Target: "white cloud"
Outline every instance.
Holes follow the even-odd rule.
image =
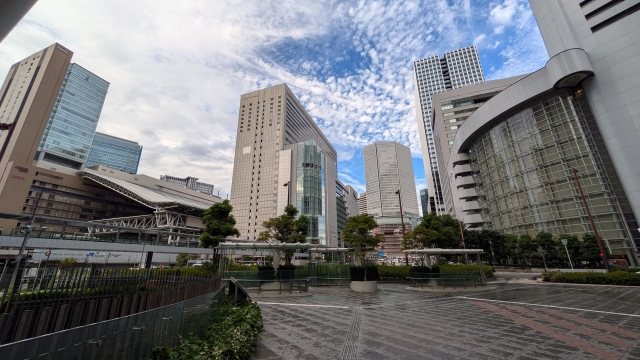
[[[479,45],[485,40],[487,36],[484,34],[482,34],[478,36],[473,40],[473,44],[477,46],[481,46]]]
[[[524,69],[531,51],[540,51],[539,44],[522,45],[520,39],[494,33],[494,26],[512,26],[520,37],[535,34],[529,9],[516,1],[512,15],[513,0],[491,7],[486,3],[439,0],[428,1],[402,0],[383,2],[346,1],[284,0],[277,3],[244,0],[172,2],[164,0],[89,2],[77,0],[39,1],[28,15],[0,45],[0,69],[8,69],[11,64],[57,41],[74,51],[74,60],[111,83],[98,130],[140,142],[144,147],[139,172],[154,176],[162,174],[190,175],[215,184],[223,196],[230,191],[239,98],[244,93],[283,82],[287,82],[338,151],[341,161],[362,155],[356,151],[373,141],[394,140],[410,146],[415,157],[420,154],[413,95],[413,61],[474,43],[505,44],[499,56],[505,60],[489,75],[495,78]],[[363,192],[363,179],[352,175],[348,183]]]

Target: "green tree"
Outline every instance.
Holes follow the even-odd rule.
[[[538,247],[536,251],[540,248],[545,251],[544,260],[549,264],[554,262],[558,260],[558,256],[557,242],[553,239],[553,235],[550,233],[542,231],[542,232],[538,233],[535,238],[535,242]]]
[[[61,260],[60,261],[60,268],[67,271],[73,269],[75,266],[77,262],[78,261],[74,258],[65,258]]]
[[[188,261],[197,259],[198,255],[194,254],[189,254],[181,253],[176,256],[176,265],[179,267],[184,267],[188,265]]]
[[[433,230],[427,228],[420,223],[413,231],[409,233],[405,234],[402,243],[402,250],[415,249],[429,248],[436,240],[440,235],[439,233]]]
[[[522,234],[519,239],[520,259],[527,264],[531,266],[531,261],[532,255],[535,259],[539,259],[539,255],[537,252],[537,244],[531,236],[527,234]]]
[[[567,255],[567,251],[568,251],[574,266],[577,266],[576,262],[580,260],[580,252],[581,242],[577,236],[569,234],[560,234],[557,238],[557,251],[558,259],[565,262],[568,267],[569,265]],[[567,243],[566,250],[564,245],[562,244],[561,239],[566,239]]]
[[[342,233],[342,241],[349,243],[350,247],[354,249],[354,253],[363,268],[364,274],[364,281],[367,281],[367,272],[368,268],[367,259],[367,253],[376,250],[385,239],[383,234],[372,235],[371,232],[378,226],[373,216],[366,214],[360,214],[360,215],[348,217],[345,222],[345,226]]]
[[[215,247],[226,238],[233,235],[237,237],[241,235],[235,227],[236,221],[234,217],[231,213],[233,208],[230,204],[229,200],[224,200],[223,202],[214,204],[204,212],[203,221],[205,228],[200,237],[201,246],[206,248]]]
[[[418,230],[418,234],[421,233],[425,235],[424,241],[425,247],[448,248],[453,249],[462,247],[460,235],[460,225],[459,221],[449,215],[436,215],[431,213],[424,216],[420,224],[415,228]],[[439,233],[437,237],[431,232],[425,230],[430,230]]]
[[[505,240],[505,255],[507,256],[507,260],[509,264],[516,264],[519,257],[520,250],[519,245],[519,236],[512,234],[504,234]]]
[[[599,245],[594,235],[592,234],[584,234],[582,242],[580,248],[580,260],[595,264],[601,264],[603,259],[602,259]],[[605,251],[607,252],[607,256],[610,257],[610,253],[608,251],[605,246]]]
[[[290,204],[284,208],[284,214],[263,222],[262,226],[266,229],[259,234],[258,241],[266,242],[269,241],[276,241],[284,243],[288,243],[305,242],[308,235],[308,231],[310,224],[310,219],[306,216],[302,215],[298,216],[298,209],[294,206]],[[286,266],[291,265],[291,259],[293,255],[293,250],[284,250]]]
[[[483,251],[482,258],[493,263],[497,263],[507,259],[507,254],[505,248],[505,242],[506,240],[504,235],[494,230],[471,230],[467,231],[464,231],[465,241],[466,248],[477,249],[482,249]]]

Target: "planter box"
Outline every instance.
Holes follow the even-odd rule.
[[[352,291],[359,292],[376,292],[377,290],[377,281],[351,281],[350,283],[350,287]]]

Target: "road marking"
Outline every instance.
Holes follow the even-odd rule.
[[[538,304],[521,302],[516,302],[496,300],[478,298],[459,296],[455,298],[458,298],[469,300],[473,300],[491,302],[522,305],[534,306],[563,309],[570,310],[582,311],[598,313],[605,314],[625,316],[636,317],[640,317],[640,315],[636,314],[619,313],[613,312],[593,310],[576,308],[559,306]]]
[[[285,303],[265,302],[256,302],[260,305],[275,305],[290,306],[311,307],[335,308],[348,309],[351,307],[343,306],[323,305],[302,304],[289,303]]]

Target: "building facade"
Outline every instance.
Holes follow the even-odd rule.
[[[76,169],[81,169],[86,162],[93,140],[97,125],[108,90],[109,83],[78,65],[74,63],[70,64],[54,105],[38,149],[38,160]]]
[[[489,81],[445,92],[434,94],[432,99],[433,103],[432,116],[432,127],[434,135],[434,145],[436,157],[439,164],[448,164],[450,157],[456,133],[470,115],[487,101],[500,92],[526,75],[522,75],[504,79]],[[444,167],[439,174],[445,208],[445,212],[461,220],[467,215],[477,214],[479,210],[476,197],[470,196],[466,198],[464,203],[454,202],[452,197],[450,180],[451,176]],[[466,223],[467,228],[471,229],[483,227],[481,223]],[[465,211],[461,210],[460,205],[465,206]],[[466,219],[473,219],[471,215]],[[467,187],[463,184],[458,187]]]
[[[640,215],[640,159],[633,150],[640,148],[640,104],[638,95],[640,87],[640,70],[636,65],[640,59],[640,47],[638,43],[640,16],[640,5],[632,1],[589,1],[567,0],[531,0],[530,4],[549,55],[553,57],[574,48],[583,48],[589,59],[595,76],[587,78],[581,83],[594,118],[602,137],[600,145],[608,151],[609,159],[616,170],[615,175],[611,180],[623,216],[626,220],[629,231],[636,244],[640,245],[640,234],[637,220]]]
[[[262,222],[282,214],[287,204],[294,204],[301,213],[310,217],[312,222],[307,241],[323,245],[337,246],[338,240],[336,217],[335,185],[337,177],[337,154],[335,150],[286,84],[282,84],[241,95],[231,195],[231,201],[241,238],[255,240],[263,229]]]
[[[336,211],[337,223],[338,243],[338,247],[343,247],[342,234],[346,221],[348,217],[358,215],[357,192],[349,185],[344,185],[340,180],[336,180]]]
[[[367,202],[367,213],[375,218],[378,223],[380,229],[385,235],[384,249],[387,254],[401,255],[402,229],[402,223],[400,207],[400,199],[402,203],[402,213],[404,220],[406,232],[410,231],[416,224],[419,217],[419,212],[410,148],[396,142],[377,142],[364,148],[364,156]]]
[[[436,55],[423,59],[414,62],[414,81],[416,112],[425,171],[427,179],[427,186],[429,193],[430,208],[435,208],[438,214],[444,213],[444,202],[440,183],[439,166],[435,152],[435,146],[431,118],[433,94],[456,89],[466,86],[483,82],[484,77],[476,46],[470,46],[445,53],[443,59]]]
[[[96,132],[94,136],[85,167],[90,167],[98,165],[103,165],[125,172],[132,174],[137,174],[142,150],[142,146],[135,142],[105,134]]]
[[[214,185],[197,181],[199,178],[191,177],[181,178],[168,175],[161,175],[160,180],[177,185],[183,187],[187,188],[209,195],[214,195]]]
[[[368,213],[367,210],[367,197],[366,192],[364,192],[360,194],[357,201],[358,207],[358,213],[360,214],[364,214]]]
[[[428,189],[421,189],[419,193],[420,193],[420,204],[423,215],[430,213],[429,206],[428,193]]]
[[[613,161],[589,101],[584,81],[597,76],[589,57],[583,49],[572,48],[552,56],[545,67],[519,80],[489,100],[472,114],[457,132],[448,165],[453,199],[461,203],[463,212],[470,192],[476,193],[478,212],[464,216],[464,223],[482,223],[482,227],[512,234],[528,234],[534,236],[542,230],[556,235],[592,233],[589,217],[583,202],[581,188],[598,232],[613,255],[636,263],[635,248],[630,226],[637,224],[633,214],[625,214],[624,207],[629,201],[618,175],[619,168]]]

